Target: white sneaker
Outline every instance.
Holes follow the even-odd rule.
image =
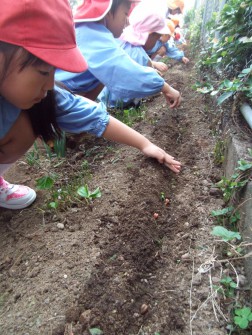
[[[0,176],[0,207],[2,207],[10,209],[22,209],[27,207],[31,204],[33,203],[36,198],[36,192],[32,189],[26,186],[19,185],[15,185],[11,184],[6,181]]]

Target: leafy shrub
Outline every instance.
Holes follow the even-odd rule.
[[[221,104],[228,98],[241,91],[247,100],[252,99],[252,0],[228,0],[221,12],[219,18],[215,15],[212,21],[208,24],[209,34],[209,43],[202,53],[202,57],[199,64],[201,70],[212,70],[217,75],[218,81],[212,85],[208,83],[207,89],[205,89],[206,83],[201,84],[199,82],[195,87],[200,93],[211,93],[212,96],[221,93],[218,99],[218,103]],[[218,38],[215,37],[217,32]]]

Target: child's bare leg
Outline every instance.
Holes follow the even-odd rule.
[[[18,159],[31,147],[34,142],[36,138],[33,131],[30,121],[26,112],[21,112],[20,115],[14,124],[4,138],[0,140],[0,164],[6,164],[15,162]]]
[[[12,164],[26,152],[34,142],[35,138],[30,121],[26,113],[22,112],[15,123],[7,134],[4,138],[0,140],[0,207],[11,209],[20,209],[24,208],[28,206],[35,200],[36,196],[35,191],[28,187],[19,185],[15,185],[11,184],[4,180],[3,175],[9,168]]]
[[[157,55],[161,56],[162,57],[166,55],[166,48],[164,46],[160,46],[162,47],[157,51]]]

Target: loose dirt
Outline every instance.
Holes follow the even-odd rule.
[[[83,178],[90,190],[100,187],[103,196],[90,202],[76,199],[75,190],[70,193],[59,210],[47,210],[46,206],[50,201],[50,191],[38,191],[37,201],[29,208],[21,211],[0,210],[0,335],[77,335],[100,334],[94,328],[100,329],[104,335],[226,335],[226,322],[221,312],[223,304],[213,292],[213,283],[218,284],[222,271],[222,263],[216,263],[217,253],[211,232],[214,223],[209,212],[220,208],[224,204],[218,192],[213,192],[213,184],[222,177],[222,171],[214,162],[215,135],[213,128],[215,106],[190,88],[197,81],[193,62],[186,65],[174,63],[165,76],[171,85],[182,92],[183,102],[177,110],[169,110],[161,94],[144,102],[144,117],[132,126],[183,163],[183,170],[178,176],[155,161],[145,157],[135,149],[87,136],[71,140],[65,160],[55,159],[51,161],[40,153],[35,165],[30,166],[25,158],[19,160],[6,176],[7,181],[35,186],[35,180],[51,172],[60,176],[56,184],[59,189],[62,182],[69,186],[76,179],[76,185],[81,186],[78,178]]]

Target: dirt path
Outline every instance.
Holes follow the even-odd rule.
[[[74,176],[82,177],[92,190],[99,186],[103,196],[93,201],[92,206],[68,199],[60,210],[54,212],[43,209],[49,192],[38,191],[38,200],[31,208],[21,211],[0,210],[0,323],[1,335],[64,335],[89,335],[88,329],[97,328],[102,330],[104,335],[225,335],[225,323],[219,313],[213,310],[209,278],[220,277],[220,267],[213,268],[214,245],[210,233],[212,224],[209,212],[222,206],[222,200],[208,195],[212,184],[218,180],[222,173],[213,164],[214,138],[210,127],[213,107],[207,103],[190,88],[196,79],[193,63],[188,66],[177,64],[171,68],[166,76],[174,87],[182,91],[184,100],[179,110],[171,111],[165,105],[161,95],[145,103],[145,117],[133,126],[139,131],[180,160],[183,164],[183,171],[177,176],[153,160],[146,158],[134,149],[100,140],[88,138],[76,147],[68,151],[68,162],[64,161],[59,165],[57,160],[51,163],[40,155],[35,166],[30,167],[25,159],[19,161],[9,173],[8,181],[21,182],[34,186],[34,180],[44,175],[49,166],[60,176],[58,183],[71,184]],[[159,214],[157,220],[153,216],[154,212]],[[164,204],[167,197],[169,204]]]

